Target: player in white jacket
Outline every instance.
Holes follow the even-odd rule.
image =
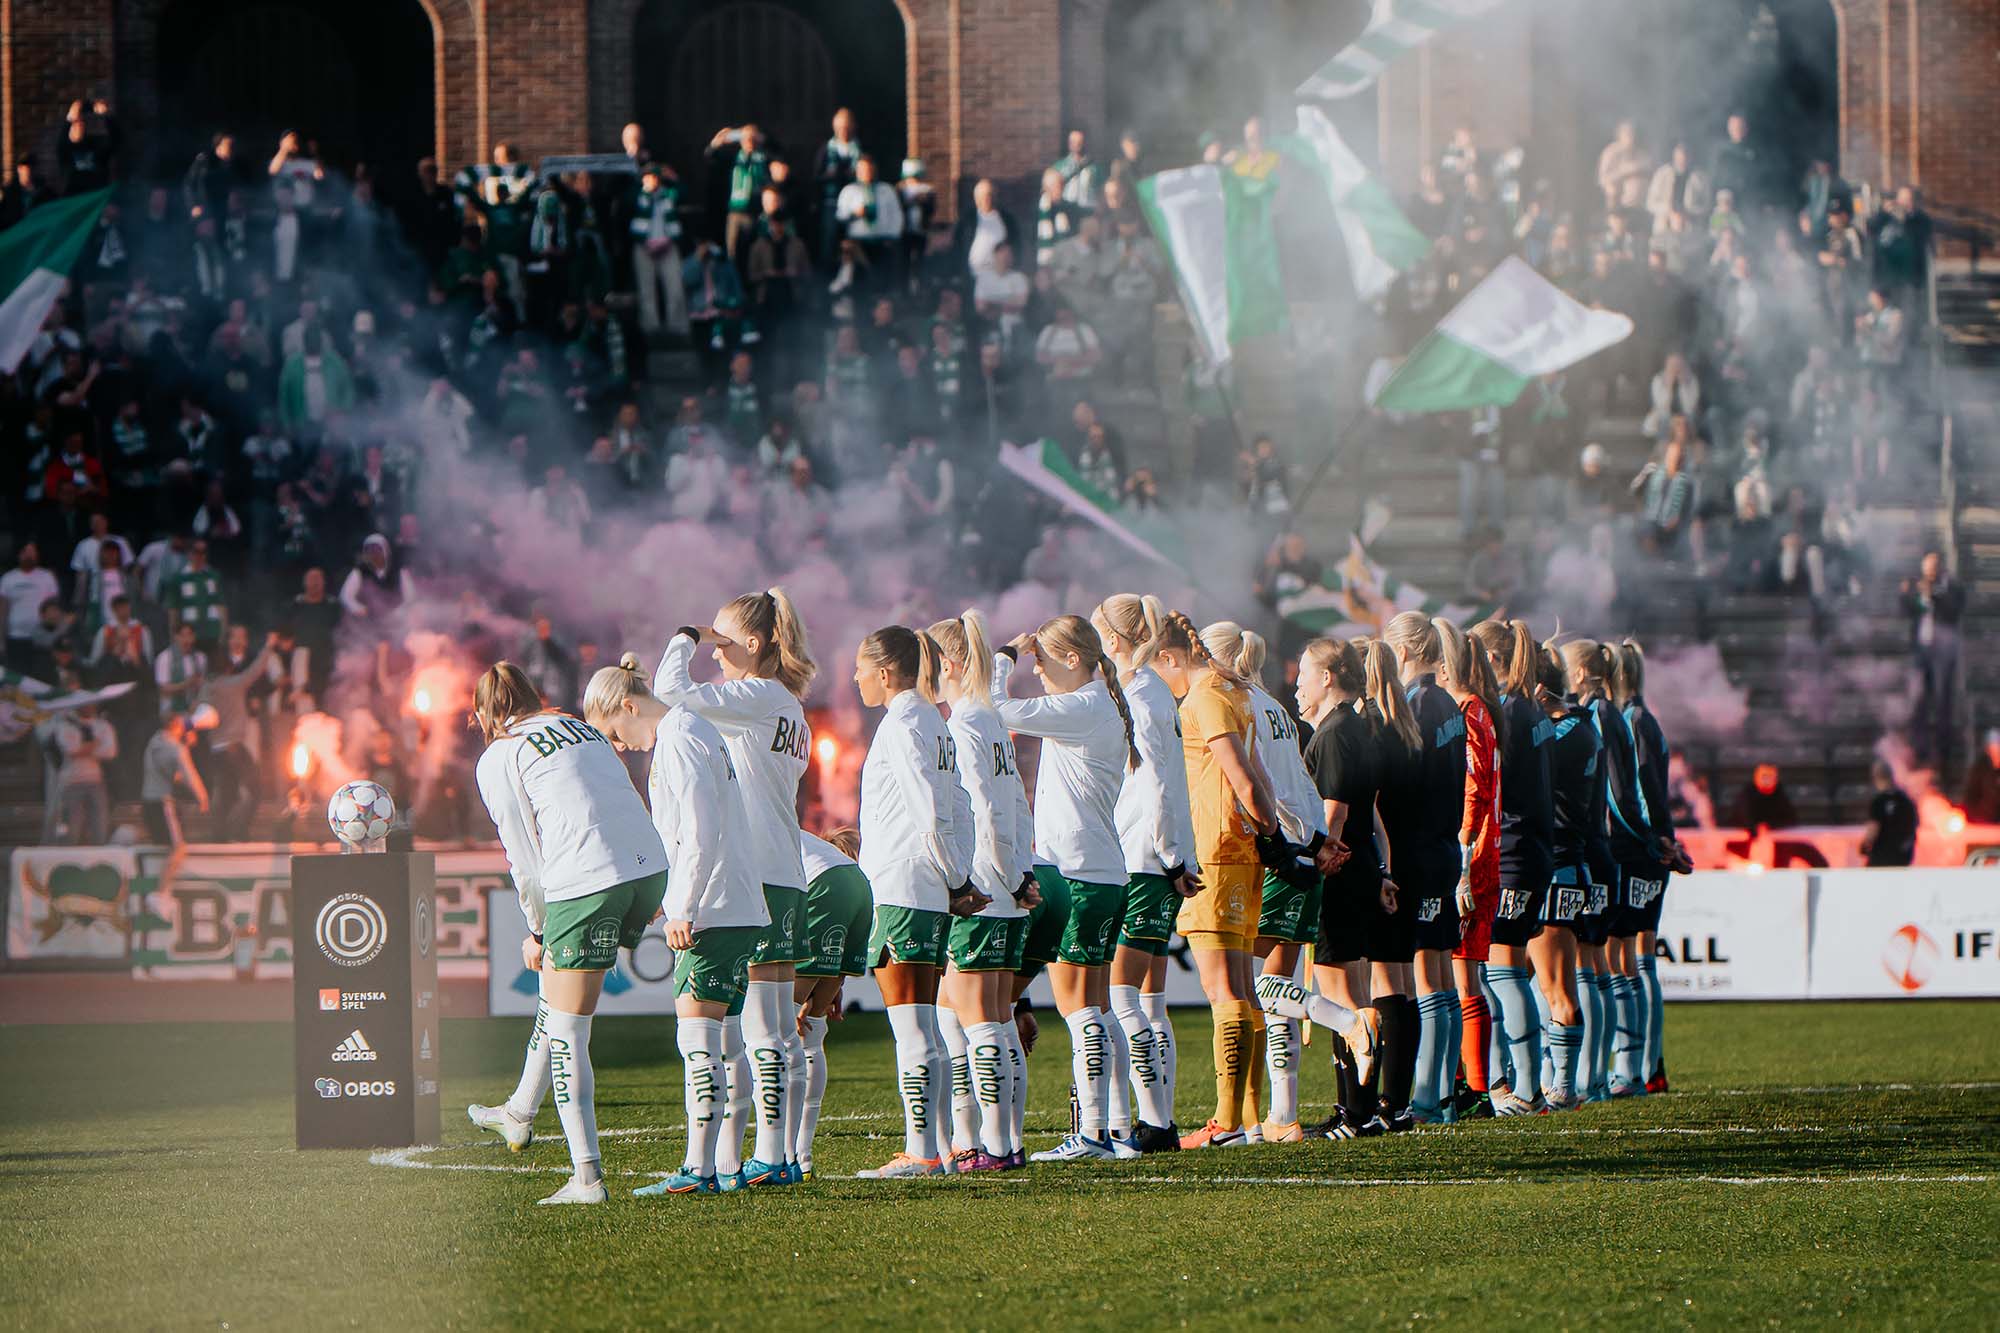
[[[620,949],[633,947],[660,909],[666,887],[666,850],[610,741],[581,720],[545,707],[538,691],[518,665],[502,661],[483,674],[474,691],[475,713],[488,745],[476,768],[477,785],[499,835],[532,932],[522,951],[525,965],[540,972],[544,1014],[538,1015],[537,1038],[546,1043],[550,1082],[574,1167],[572,1178],[542,1203],[598,1203],[606,1200],[594,1109],[594,1077],[589,1055],[591,1022],[604,980]],[[531,1121],[541,1091],[530,1102],[499,1108],[468,1108],[475,1124],[507,1133],[506,1121]]]
[[[1178,1151],[1180,1133],[1174,1117],[1177,1052],[1164,994],[1168,951],[1179,902],[1202,887],[1194,860],[1194,835],[1177,701],[1153,665],[1162,657],[1186,670],[1188,650],[1158,597],[1118,593],[1100,604],[1091,618],[1121,676],[1141,763],[1125,774],[1115,810],[1128,878],[1125,917],[1110,972],[1109,993],[1113,1014],[1130,1052],[1130,1077],[1139,1110],[1135,1127],[1125,1106],[1112,1106],[1112,1139],[1128,1138],[1140,1152]]]
[[[1040,899],[1032,872],[1033,823],[1017,767],[1013,740],[991,701],[992,652],[983,617],[971,609],[958,618],[936,622],[927,632],[941,653],[940,699],[950,707],[949,732],[956,745],[959,775],[969,800],[975,830],[971,882],[991,901],[975,916],[953,921],[938,1016],[952,1066],[954,1160],[959,1171],[1000,1170],[1026,1164],[1017,1111],[1025,1106],[1026,1057],[1013,1016],[1012,982],[1025,950],[1028,910]]]
[[[1305,766],[1297,721],[1260,683],[1268,651],[1263,637],[1230,621],[1220,621],[1201,630],[1203,644],[1214,658],[1232,667],[1248,684],[1253,721],[1251,750],[1268,776],[1283,839],[1293,851],[1285,865],[1265,867],[1261,908],[1254,952],[1262,962],[1258,993],[1266,1024],[1265,1060],[1271,1108],[1256,1137],[1275,1142],[1301,1142],[1304,1136],[1299,1120],[1299,1070],[1303,1056],[1301,1020],[1275,1011],[1268,1000],[1274,981],[1295,982],[1304,947],[1316,942],[1323,880],[1347,859],[1344,843],[1329,841],[1323,801]]]
[[[653,820],[666,849],[670,870],[663,908],[665,939],[675,951],[676,1037],[683,1064],[688,1150],[679,1172],[633,1192],[641,1197],[718,1191],[741,1186],[741,1121],[728,1122],[732,1077],[746,1089],[750,1071],[725,1068],[725,1020],[743,1009],[749,958],[770,920],[760,885],[747,860],[750,842],[747,810],[721,732],[683,706],[668,707],[648,690],[636,656],[627,653],[619,665],[598,670],[589,683],[584,701],[585,718],[623,750],[651,750],[649,793]]]
[[[934,702],[938,669],[936,647],[927,635],[893,625],[870,634],[857,649],[855,680],[863,705],[885,710],[863,765],[860,799],[860,865],[869,880],[876,908],[868,952],[893,1032],[905,1124],[905,1146],[880,1168],[858,1173],[864,1179],[894,1179],[950,1173],[951,1165],[940,1117],[950,1067],[937,1021],[936,1000],[954,907],[974,911],[987,901],[970,888],[970,815],[957,774],[956,747]]]
[[[1068,883],[1072,908],[1050,975],[1056,1003],[1072,1033],[1072,1069],[1079,1109],[1078,1130],[1032,1161],[1098,1160],[1139,1155],[1130,1142],[1112,1143],[1108,1130],[1111,1107],[1129,1100],[1127,1051],[1124,1035],[1109,1017],[1109,965],[1124,915],[1127,889],[1124,853],[1117,834],[1115,808],[1125,772],[1140,765],[1126,698],[1096,630],[1083,618],[1064,614],[1044,623],[1035,633],[1019,636],[994,660],[993,699],[1002,720],[1013,732],[1042,738],[1034,813],[1036,847]],[[1047,693],[1039,698],[1012,699],[1007,694],[1017,657],[1030,656]]]
[[[774,589],[740,596],[717,611],[713,626],[684,626],[671,638],[654,676],[654,694],[668,705],[682,705],[714,725],[722,734],[749,812],[751,869],[762,885],[770,921],[749,963],[747,995],[740,1026],[752,1068],[756,1132],[754,1156],[744,1167],[747,1184],[792,1184],[802,1172],[789,1155],[805,1096],[806,1065],[793,1007],[798,1003],[796,964],[806,957],[804,934],[806,883],[800,851],[796,796],[811,753],[811,733],[800,703],[815,674],[803,627],[785,593]],[[695,651],[708,644],[723,679],[697,684],[690,673]]]

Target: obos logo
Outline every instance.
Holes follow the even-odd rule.
[[[1882,953],[1882,963],[1891,980],[1900,988],[1907,991],[1921,990],[1933,978],[1939,953],[1937,943],[1920,927],[1911,923],[1902,926],[1892,934]]]
[[[415,909],[414,935],[418,951],[420,957],[429,957],[434,938],[433,905],[430,896],[422,896],[417,901]]]
[[[362,966],[372,961],[385,947],[388,934],[385,914],[373,900],[360,893],[345,893],[334,898],[322,907],[315,921],[315,939],[323,954],[336,965],[348,967]]]
[[[393,1081],[372,1081],[360,1080],[343,1082],[328,1076],[315,1079],[315,1090],[322,1099],[337,1099],[343,1097],[372,1097],[395,1096],[397,1084]]]

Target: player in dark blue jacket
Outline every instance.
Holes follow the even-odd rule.
[[[1552,814],[1551,883],[1544,902],[1543,929],[1532,950],[1542,1000],[1546,1055],[1542,1088],[1548,1105],[1562,1111],[1580,1105],[1577,1078],[1580,1058],[1595,1035],[1598,1019],[1594,993],[1583,989],[1578,971],[1582,928],[1590,896],[1589,851],[1593,828],[1602,825],[1600,743],[1589,711],[1567,700],[1568,674],[1558,653],[1546,645],[1538,658],[1540,704],[1552,731],[1547,746]]]
[[[1663,997],[1657,976],[1655,952],[1665,890],[1672,874],[1692,871],[1691,859],[1675,838],[1667,789],[1669,753],[1663,731],[1644,701],[1644,653],[1637,641],[1626,639],[1614,649],[1613,695],[1634,742],[1638,790],[1648,814],[1655,843],[1653,854],[1634,865],[1626,887],[1626,907],[1634,933],[1631,959],[1636,980],[1641,1041],[1636,1073],[1642,1076],[1647,1092],[1666,1092],[1662,1041]]]

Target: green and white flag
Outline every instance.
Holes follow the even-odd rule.
[[[38,206],[0,235],[0,321],[0,373],[13,373],[35,340],[48,313],[62,293],[69,274],[112,191],[105,189]]]
[[[1388,66],[1409,50],[1422,46],[1438,33],[1495,8],[1502,0],[1374,0],[1370,20],[1363,33],[1296,88],[1300,96],[1328,99],[1344,98],[1367,90]]]
[[[1429,617],[1444,617],[1465,626],[1495,615],[1494,607],[1458,604],[1428,595],[1421,589],[1400,580],[1371,558],[1360,534],[1351,534],[1349,554],[1339,565],[1326,572],[1320,584],[1279,597],[1279,612],[1307,632],[1335,637],[1374,636],[1397,614],[1413,610]]]
[[[26,735],[39,722],[53,714],[121,697],[136,688],[130,681],[93,690],[77,691],[58,696],[55,685],[0,667],[0,743],[11,743]]]
[[[1275,175],[1255,176],[1206,164],[1158,173],[1139,182],[1140,202],[1171,263],[1184,306],[1210,365],[1228,365],[1235,342],[1285,329],[1289,317],[1271,210],[1276,187]]]
[[[1634,322],[1622,314],[1583,306],[1540,275],[1519,256],[1508,256],[1440,321],[1382,385],[1371,405],[1388,412],[1429,413],[1511,405],[1534,378],[1565,369],[1631,336]]]
[[[1142,556],[1176,568],[1185,568],[1185,563],[1161,548],[1179,549],[1169,533],[1146,533],[1130,514],[1122,512],[1117,501],[1079,474],[1063,449],[1053,440],[1043,439],[1027,446],[1001,442],[998,459],[1003,467],[1071,513],[1093,525]]]
[[[1414,268],[1428,253],[1431,243],[1401,212],[1384,186],[1372,176],[1317,107],[1297,107],[1297,135],[1282,142],[1280,148],[1303,163],[1324,183],[1343,240],[1356,293],[1365,301],[1375,301],[1385,294],[1398,274]]]

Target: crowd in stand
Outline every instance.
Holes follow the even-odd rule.
[[[1484,152],[1471,129],[1458,130],[1406,208],[1435,244],[1429,259],[1392,292],[1390,315],[1408,346],[1503,256],[1517,253],[1582,303],[1630,315],[1637,333],[1612,351],[1532,385],[1512,409],[1406,426],[1437,433],[1461,458],[1460,519],[1476,551],[1462,591],[1475,600],[1544,605],[1597,617],[1617,603],[1621,582],[1655,586],[1664,571],[1685,570],[1713,587],[1811,597],[1816,607],[1862,590],[1872,573],[1869,499],[1924,460],[1918,423],[1929,405],[1920,355],[1927,326],[1931,225],[1913,188],[1876,198],[1816,161],[1801,182],[1778,177],[1775,150],[1741,114],[1729,114],[1716,141],[1647,142],[1625,122],[1596,162],[1597,197],[1564,199],[1532,171],[1531,151]],[[1594,416],[1637,418],[1655,453],[1636,476],[1613,471],[1607,451],[1586,434]],[[1536,536],[1530,560],[1505,559],[1491,543],[1508,518],[1507,476],[1527,478]]]
[[[16,374],[0,380],[0,420],[18,467],[4,495],[13,566],[0,580],[10,669],[61,686],[134,682],[130,696],[43,726],[51,793],[48,837],[99,838],[108,803],[194,785],[229,818],[291,785],[294,817],[313,804],[287,755],[294,722],[326,706],[338,654],[437,575],[482,567],[478,533],[434,541],[418,503],[426,472],[461,457],[501,462],[545,520],[579,526],[595,515],[758,520],[801,551],[827,541],[835,485],[878,485],[899,498],[911,527],[939,533],[994,585],[1018,575],[1030,500],[993,467],[998,441],[1054,437],[1087,481],[1139,510],[1160,503],[1159,474],[1127,450],[1109,407],[1158,397],[1152,319],[1173,283],[1135,198],[1148,157],[1131,131],[1102,159],[1076,131],[1018,211],[982,179],[946,234],[923,161],[878,162],[844,109],[818,147],[773,144],[752,124],[717,131],[706,164],[727,187],[706,213],[689,208],[678,165],[656,159],[633,124],[615,161],[544,176],[505,145],[447,178],[432,159],[386,182],[366,163],[336,171],[306,134],[286,134],[268,159],[223,131],[173,180],[122,171],[118,120],[103,102],[71,108],[50,190],[24,161],[0,198],[0,225],[14,225],[52,197],[116,185],[60,302]],[[1770,178],[1751,127],[1731,116],[1723,142],[1650,153],[1627,125],[1599,161],[1602,200],[1559,202],[1517,151],[1491,156],[1461,129],[1406,206],[1435,249],[1393,289],[1383,316],[1406,347],[1503,255],[1517,251],[1582,300],[1632,314],[1639,335],[1573,373],[1541,380],[1512,411],[1384,425],[1459,451],[1462,518],[1476,548],[1465,590],[1483,600],[1607,611],[1636,560],[1683,564],[1731,586],[1836,596],[1870,573],[1866,495],[1906,458],[1905,424],[1924,404],[1911,350],[1923,318],[1929,224],[1909,190],[1875,206],[1820,164],[1799,187]],[[1191,364],[1171,407],[1193,426],[1197,477],[1275,528],[1289,521],[1293,466],[1269,437],[1240,444],[1218,381]],[[593,629],[515,607],[513,616],[468,612],[467,651],[513,652],[566,702],[589,671]],[[381,643],[359,671],[381,738],[350,739],[393,791],[424,738],[395,704],[412,664]],[[1659,454],[1637,477],[1613,475],[1583,425],[1603,410],[1641,415]],[[1504,542],[1509,473],[1533,476],[1537,542],[1525,560]],[[462,827],[455,786],[430,801],[440,832]],[[667,393],[646,385],[665,351]],[[517,643],[489,625],[535,624]]]

